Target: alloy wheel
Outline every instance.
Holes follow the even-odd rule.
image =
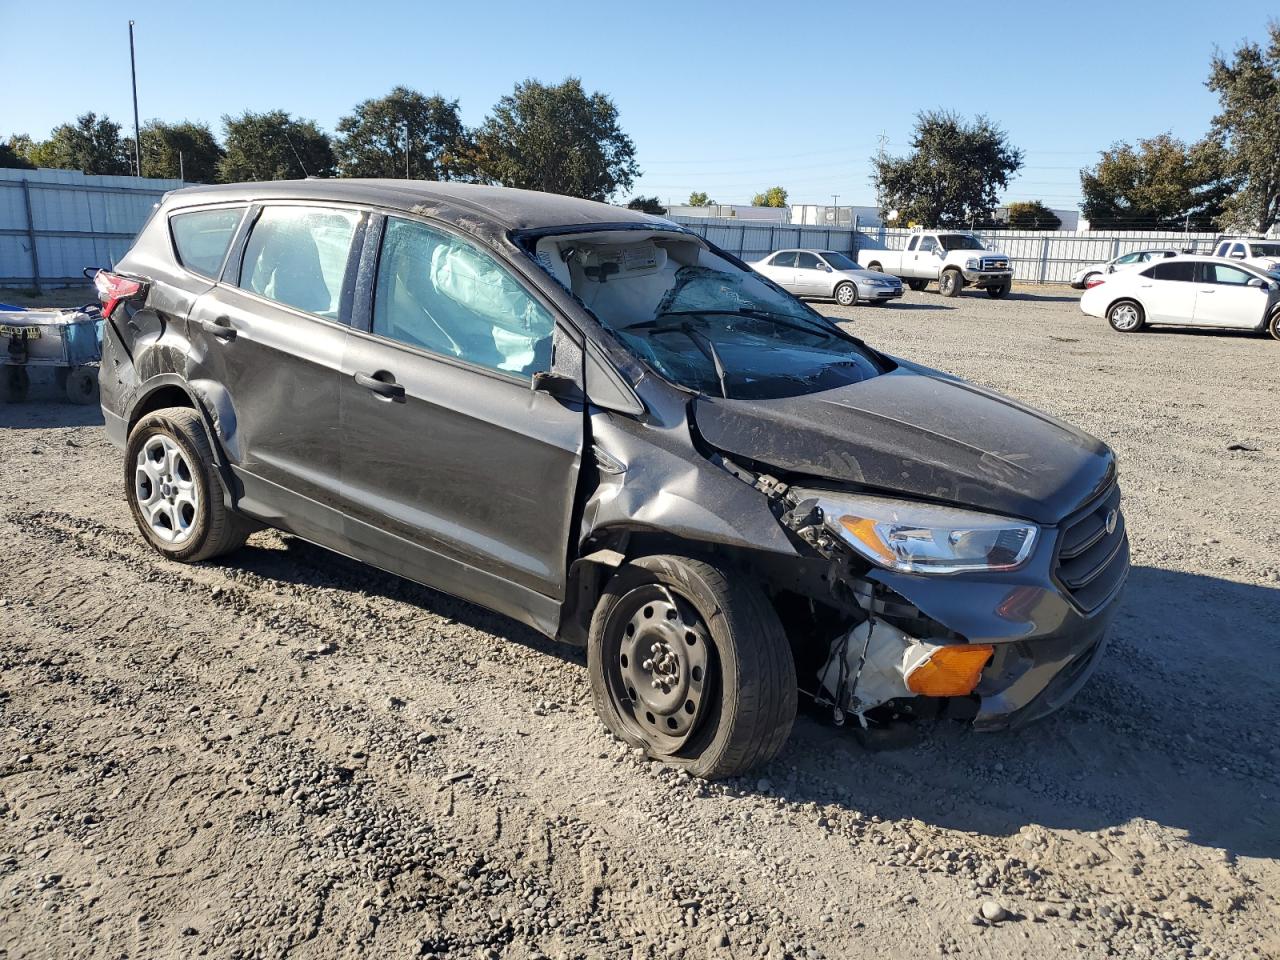
[[[147,439],[138,453],[135,466],[134,495],[141,514],[153,534],[168,545],[178,545],[190,538],[195,530],[200,508],[200,491],[186,455],[176,442],[165,434],[157,433]]]

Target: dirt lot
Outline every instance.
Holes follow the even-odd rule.
[[[1280,956],[1280,438],[1276,384],[1280,344],[1254,337],[1181,331],[1122,336],[1079,314],[1073,295],[1035,291],[1000,302],[912,293],[898,306],[841,311],[873,344],[1005,391],[1085,427],[1114,446],[1121,460],[1135,566],[1109,654],[1093,681],[1067,710],[1021,733],[980,735],[946,727],[899,751],[868,752],[847,732],[802,718],[781,760],[747,779],[708,786],[642,761],[603,732],[589,705],[583,658],[496,616],[275,533],[260,533],[230,561],[189,568],[165,562],[141,546],[121,495],[119,456],[105,439],[97,412],[45,399],[0,411],[0,957],[394,957],[843,958]],[[993,924],[979,918],[988,900],[1009,914]]]

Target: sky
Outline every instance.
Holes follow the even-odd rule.
[[[907,152],[914,117],[920,109],[947,108],[969,117],[986,113],[1025,153],[1025,165],[1003,199],[1041,199],[1051,207],[1074,209],[1080,200],[1078,171],[1111,144],[1168,132],[1192,142],[1206,131],[1217,101],[1203,86],[1215,48],[1230,53],[1245,39],[1263,41],[1268,18],[1280,15],[1275,0],[979,4],[918,0],[906,4],[738,2],[548,3],[309,0],[221,0],[217,3],[0,0],[0,33],[4,49],[0,86],[0,138],[19,132],[43,139],[53,127],[91,109],[132,129],[127,21],[135,19],[141,120],[206,120],[220,136],[222,115],[280,108],[331,130],[359,101],[383,95],[397,84],[459,100],[463,123],[478,126],[496,101],[527,77],[554,83],[571,74],[614,99],[643,173],[629,192],[680,204],[696,189],[723,203],[744,202],[771,185],[783,185],[793,202],[874,205],[870,160],[882,141],[890,154]]]

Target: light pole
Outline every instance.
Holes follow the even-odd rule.
[[[142,177],[139,116],[138,108],[134,35],[135,20],[128,20],[129,32],[132,90],[135,134],[135,159],[136,175],[140,178]]]

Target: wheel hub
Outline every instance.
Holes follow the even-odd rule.
[[[707,677],[709,640],[695,613],[685,616],[671,597],[663,597],[641,602],[623,628],[617,656],[625,697],[630,701],[635,721],[651,736],[682,738],[692,730],[700,714]]]

